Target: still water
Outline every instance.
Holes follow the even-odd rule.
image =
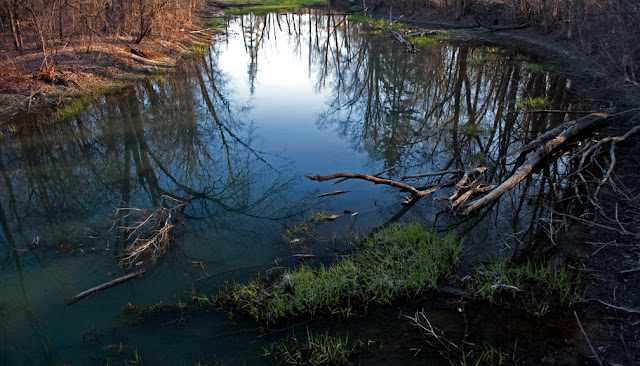
[[[474,45],[439,42],[410,54],[389,35],[325,11],[304,10],[296,14],[247,15],[231,20],[227,36],[213,42],[206,53],[167,75],[95,101],[86,113],[62,122],[49,123],[50,117],[32,117],[15,126],[4,126],[0,143],[0,224],[0,364],[118,364],[130,361],[170,365],[203,362],[262,364],[262,347],[284,334],[261,338],[252,322],[231,323],[224,313],[205,312],[184,319],[129,325],[119,313],[125,305],[188,300],[192,292],[213,294],[225,282],[243,281],[276,265],[296,265],[298,252],[329,256],[346,247],[348,238],[396,220],[414,220],[463,236],[471,259],[515,250],[516,244],[529,242],[543,227],[542,192],[554,185],[564,169],[559,164],[523,182],[521,187],[478,215],[463,219],[444,212],[448,204],[432,200],[452,194],[446,189],[409,207],[401,205],[403,194],[392,188],[350,179],[336,186],[307,180],[304,176],[342,172],[373,174],[389,169],[385,176],[396,179],[409,174],[492,165],[488,177],[495,182],[513,173],[518,154],[499,160],[539,133],[564,121],[560,114],[523,113],[525,108],[578,109],[570,80],[514,51]],[[144,275],[68,306],[64,299],[137,268],[119,268],[116,257],[124,248],[121,226],[131,226],[136,218],[117,208],[150,209],[174,205],[177,200],[186,204],[172,250]],[[303,248],[290,246],[282,237],[284,231],[316,212],[351,213],[317,229]],[[364,338],[384,338],[389,326],[382,318],[398,319],[396,309],[377,311],[373,327],[370,318],[354,328]],[[407,180],[417,186],[430,186],[450,177]],[[337,196],[314,197],[337,189],[351,192]],[[434,304],[433,312],[449,312]]]

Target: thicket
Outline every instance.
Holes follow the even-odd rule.
[[[139,43],[153,32],[168,38],[178,30],[189,27],[197,10],[203,6],[205,0],[32,0],[0,0],[0,28],[5,36],[3,41],[7,41],[6,36],[10,36],[13,47],[21,53],[28,47],[37,47],[44,53],[43,70],[53,67],[51,58],[57,47],[64,45],[85,46],[88,51],[94,41],[116,36],[131,37],[132,42]]]
[[[529,24],[544,33],[554,32],[561,37],[570,40],[584,49],[588,53],[598,53],[603,55],[604,66],[624,76],[627,80],[637,84],[640,78],[640,0],[366,0],[366,4],[373,8],[380,7],[390,7],[395,15],[415,13],[427,8],[436,8],[447,9],[458,19],[465,15],[474,16],[481,24],[507,26]]]

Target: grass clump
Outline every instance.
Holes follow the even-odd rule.
[[[426,230],[416,223],[392,226],[381,231],[365,240],[358,251],[347,257],[343,257],[331,265],[314,268],[304,266],[286,273],[275,280],[267,282],[258,279],[236,286],[218,297],[214,302],[230,304],[261,323],[271,323],[281,319],[289,319],[304,315],[312,316],[320,312],[347,318],[356,314],[355,306],[364,308],[371,303],[390,303],[397,299],[418,296],[428,290],[436,288],[436,282],[458,264],[462,247],[460,242],[452,237],[439,238],[435,232]]]
[[[337,336],[331,336],[326,332],[318,335],[314,334],[307,328],[307,340],[303,342],[298,340],[295,336],[295,333],[284,341],[272,343],[271,345],[264,349],[264,356],[279,359],[281,364],[314,365],[349,365],[350,363],[348,359],[352,354],[359,351],[364,348],[364,343],[360,340],[350,340],[348,334],[343,337]]]
[[[579,275],[575,275],[567,271],[564,267],[545,261],[535,264],[529,263],[517,266],[511,265],[505,258],[494,263],[481,265],[475,268],[474,280],[467,282],[466,286],[468,291],[476,297],[492,302],[496,302],[507,293],[513,297],[520,293],[525,294],[522,298],[525,309],[537,316],[545,315],[553,302],[568,307],[581,298],[578,288]]]
[[[299,224],[285,230],[282,236],[282,241],[289,244],[293,247],[301,245],[308,239],[310,239],[314,237],[316,233],[316,225],[320,223],[328,223],[345,215],[343,214],[330,214],[324,211],[317,213],[311,212],[311,216],[302,220]]]

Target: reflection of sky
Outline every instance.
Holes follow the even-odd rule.
[[[222,73],[228,75],[230,80],[229,90],[233,90],[239,100],[247,100],[252,108],[249,117],[256,126],[256,134],[262,138],[262,151],[279,154],[294,163],[297,170],[309,174],[327,174],[339,171],[362,171],[366,156],[356,154],[333,130],[319,130],[315,124],[316,115],[326,110],[326,101],[330,99],[329,91],[325,87],[317,91],[318,78],[316,72],[309,73],[308,57],[304,56],[308,54],[308,44],[301,42],[299,50],[288,44],[288,36],[286,28],[271,27],[269,38],[265,37],[260,45],[257,62],[258,67],[252,96],[248,70],[252,61],[242,41],[242,30],[239,22],[233,22],[229,29],[233,39],[220,45],[215,62]]]

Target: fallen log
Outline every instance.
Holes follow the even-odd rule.
[[[535,150],[523,165],[518,168],[514,174],[486,195],[468,204],[463,212],[465,216],[482,208],[512,188],[529,175],[537,165],[543,161],[550,153],[562,145],[569,139],[607,119],[608,115],[604,113],[594,113],[579,119],[570,124],[570,126]]]
[[[145,271],[145,269],[142,269],[136,272],[130,273],[119,278],[113,280],[94,287],[80,293],[66,300],[66,304],[70,305],[84,298],[92,295],[97,292],[108,288],[142,275]]]

